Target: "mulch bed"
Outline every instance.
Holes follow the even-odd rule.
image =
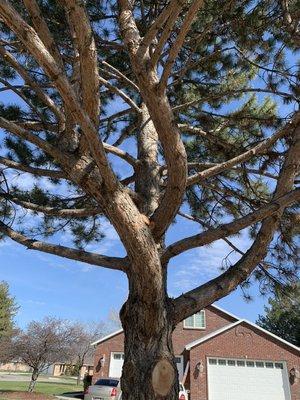
[[[0,391],[0,399],[19,400],[51,400],[55,399],[55,397],[50,395],[47,395],[39,393],[18,392],[14,392]]]

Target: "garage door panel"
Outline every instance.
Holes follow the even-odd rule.
[[[124,362],[124,353],[118,352],[115,352],[111,353],[111,354],[109,370],[109,377],[116,378],[117,378],[121,377],[123,364]]]
[[[276,363],[258,361],[240,360],[208,359],[208,378],[209,400],[290,400],[289,386],[285,364],[280,362]]]

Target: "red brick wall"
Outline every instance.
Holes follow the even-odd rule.
[[[209,307],[205,309],[206,328],[202,330],[200,329],[187,329],[183,327],[183,322],[179,323],[175,329],[173,333],[173,339],[174,353],[178,355],[182,353],[185,346],[189,343],[198,339],[237,320],[218,310],[213,307]]]
[[[247,324],[241,324],[218,336],[208,341],[201,344],[190,351],[190,380],[191,400],[208,400],[207,393],[207,357],[244,358],[258,360],[287,361],[288,373],[294,366],[300,371],[300,353],[283,344],[258,330],[250,328]],[[292,400],[300,400],[300,380],[291,386]],[[196,369],[196,364],[202,360],[204,371],[200,374]]]
[[[218,329],[235,321],[235,319],[220,311],[211,306],[205,309],[206,324],[206,328],[202,330],[196,329],[187,329],[183,328],[183,322],[180,323],[175,329],[173,333],[173,339],[174,353],[178,355],[182,354],[185,346],[189,343],[202,337],[213,331]],[[124,336],[123,333],[115,336],[98,345],[96,349],[94,363],[94,381],[100,378],[109,376],[109,370],[110,356],[111,352],[123,352],[124,348],[123,344],[124,340]],[[100,367],[100,359],[104,356],[105,358],[104,366]]]
[[[94,361],[94,371],[93,382],[101,377],[109,377],[109,370],[110,356],[111,352],[124,352],[124,335],[125,334],[121,333],[113,337],[98,345],[95,352]],[[103,366],[100,365],[100,360],[103,356],[105,360]]]

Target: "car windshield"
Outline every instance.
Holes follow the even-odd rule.
[[[95,385],[102,386],[106,386],[117,387],[119,382],[119,380],[115,379],[98,379],[100,380],[96,381]]]

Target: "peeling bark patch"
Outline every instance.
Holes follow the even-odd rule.
[[[175,377],[174,369],[170,362],[166,359],[162,359],[156,364],[153,370],[152,375],[152,384],[155,394],[161,396],[166,396],[170,393]]]

